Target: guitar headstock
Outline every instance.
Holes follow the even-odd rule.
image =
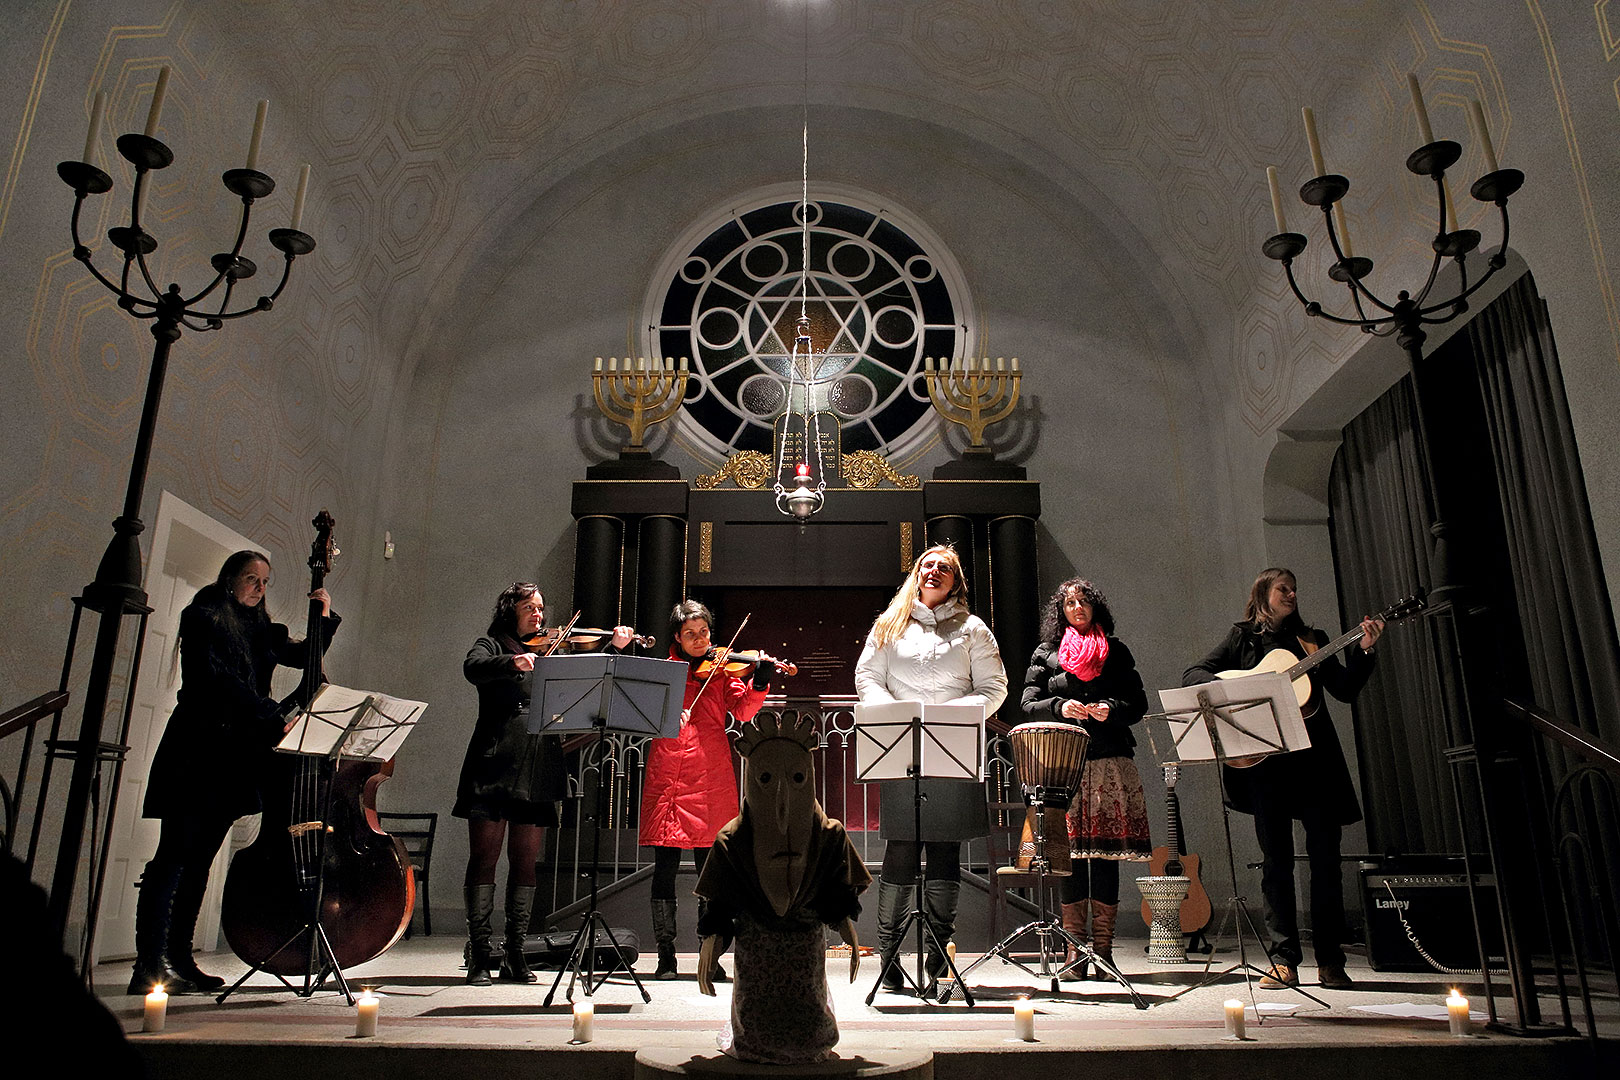
[[[1399,599],[1381,611],[1377,617],[1385,622],[1393,622],[1413,616],[1423,611],[1427,607],[1425,592],[1420,588],[1413,595]]]
[[[1181,770],[1181,765],[1174,763],[1166,763],[1162,765],[1165,785],[1167,791],[1173,790],[1179,779],[1179,774]]]
[[[316,530],[316,536],[312,544],[310,557],[308,561],[314,580],[319,581],[331,572],[332,564],[336,557],[341,553],[335,542],[334,536],[335,520],[324,507],[311,523]]]

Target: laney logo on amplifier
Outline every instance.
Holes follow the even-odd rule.
[[[1409,900],[1391,900],[1384,898],[1380,898],[1374,897],[1375,908],[1382,909],[1407,910],[1411,905]]]

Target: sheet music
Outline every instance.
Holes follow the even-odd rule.
[[[1211,761],[1217,758],[1208,727],[1200,715],[1199,693],[1207,694],[1211,707],[1215,709],[1223,759],[1301,750],[1311,745],[1291,682],[1283,673],[1266,672],[1233,679],[1226,679],[1158,691],[1163,711],[1172,715],[1166,718],[1181,761]]]
[[[275,749],[279,751],[328,756],[348,732],[342,753],[345,757],[385,760],[394,756],[427,706],[425,702],[394,698],[383,693],[325,684]]]

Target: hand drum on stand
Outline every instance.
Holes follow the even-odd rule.
[[[1028,808],[1016,864],[1019,870],[1029,870],[1035,857],[1038,813],[1043,817],[1044,851],[1050,875],[1062,875],[1070,873],[1071,846],[1064,814],[1074,793],[1078,790],[1089,739],[1084,730],[1075,725],[1053,722],[1031,722],[1014,727],[1007,736],[1013,752],[1015,766]],[[1048,815],[1047,810],[1058,809],[1058,814]]]

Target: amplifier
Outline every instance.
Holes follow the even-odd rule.
[[[1376,971],[1433,972],[1408,935],[1415,935],[1423,950],[1441,966],[1457,969],[1476,969],[1480,967],[1465,877],[1460,859],[1451,868],[1426,859],[1423,863],[1403,868],[1400,861],[1363,865],[1360,874],[1369,964]],[[1504,962],[1494,876],[1476,875],[1478,900],[1485,946],[1493,965]]]

